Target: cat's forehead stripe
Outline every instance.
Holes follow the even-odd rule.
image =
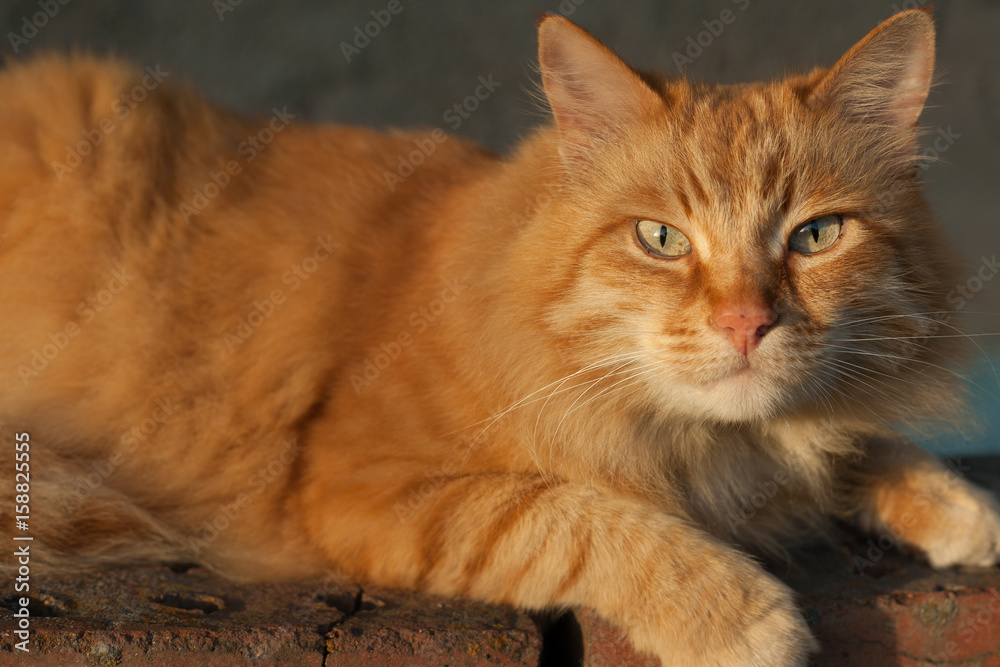
[[[701,181],[695,173],[690,163],[686,161],[683,166],[687,184],[690,188],[698,202],[707,206],[709,203],[709,198]]]
[[[690,218],[693,212],[688,196],[683,188],[674,188],[674,192],[678,199],[686,217]]]

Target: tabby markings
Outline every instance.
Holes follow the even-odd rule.
[[[217,172],[210,169],[209,178],[200,188],[193,188],[194,195],[189,204],[181,203],[178,209],[186,223],[190,223],[190,218],[205,210],[209,205],[231,183],[232,178],[242,173],[243,168],[237,160],[230,160]],[[237,147],[237,153],[244,158],[247,165],[251,162],[274,141],[276,135],[285,129],[297,115],[289,112],[285,106],[281,111],[275,107],[267,124],[255,133],[247,136]]]
[[[154,67],[150,66],[145,67],[146,74],[141,81],[130,90],[120,95],[112,101],[111,108],[116,117],[104,117],[90,130],[80,130],[83,137],[75,146],[67,145],[65,163],[54,161],[50,165],[55,173],[57,180],[61,182],[65,176],[77,168],[103,141],[106,135],[110,134],[117,128],[118,124],[126,119],[149,95],[171,73],[160,70],[160,64]]]
[[[469,443],[464,441],[460,441],[455,444],[453,456],[437,467],[424,472],[422,482],[410,486],[406,503],[398,502],[393,505],[393,509],[400,523],[406,524],[424,507],[428,500],[436,494],[444,484],[461,472],[462,464],[471,451],[476,450],[476,442]]]

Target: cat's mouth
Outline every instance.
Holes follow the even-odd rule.
[[[757,420],[773,415],[782,402],[781,381],[758,364],[752,363],[744,359],[700,382],[701,405],[708,408],[716,416],[726,421],[741,422]]]
[[[749,360],[744,359],[738,365],[719,374],[705,381],[704,384],[709,389],[714,388],[730,380],[740,380],[744,381],[758,375],[759,371],[750,364]]]

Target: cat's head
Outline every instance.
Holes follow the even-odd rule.
[[[766,83],[726,86],[695,84],[683,79],[658,82],[637,73],[589,34],[562,17],[546,16],[539,29],[542,82],[558,128],[558,194],[539,216],[544,253],[560,286],[543,317],[552,334],[570,339],[576,366],[589,366],[643,387],[641,394],[672,412],[733,423],[767,419],[808,406],[890,419],[937,410],[950,380],[951,330],[945,293],[954,271],[953,255],[934,226],[919,180],[918,120],[930,88],[934,59],[934,28],[930,12],[911,9],[886,20],[829,69]]]

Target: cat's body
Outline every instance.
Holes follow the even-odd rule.
[[[812,641],[787,589],[728,543],[776,549],[836,514],[897,535],[940,565],[996,562],[1000,524],[988,499],[885,429],[890,420],[952,410],[954,339],[934,336],[954,269],[915,180],[915,122],[929,82],[934,33],[925,12],[905,12],[865,40],[891,85],[894,65],[909,82],[883,109],[872,87],[851,107],[851,53],[836,69],[768,84],[716,88],[669,81],[656,94],[580,29],[554,17],[542,23],[542,73],[558,126],[538,131],[508,160],[439,133],[396,134],[287,124],[283,113],[254,122],[216,110],[191,93],[164,85],[112,127],[79,165],[65,170],[67,149],[110,114],[109,103],[138,82],[130,69],[90,60],[45,60],[0,74],[0,373],[0,416],[8,432],[29,432],[32,444],[32,523],[39,557],[64,567],[142,558],[196,559],[238,578],[316,576],[334,568],[360,580],[527,606],[588,605],[625,628],[637,645],[673,664],[797,664]],[[835,245],[813,255],[790,251],[790,238],[803,222],[839,215]],[[644,247],[636,220],[656,220],[658,239],[681,229],[692,253],[663,259]],[[887,121],[851,117],[861,107]]]

